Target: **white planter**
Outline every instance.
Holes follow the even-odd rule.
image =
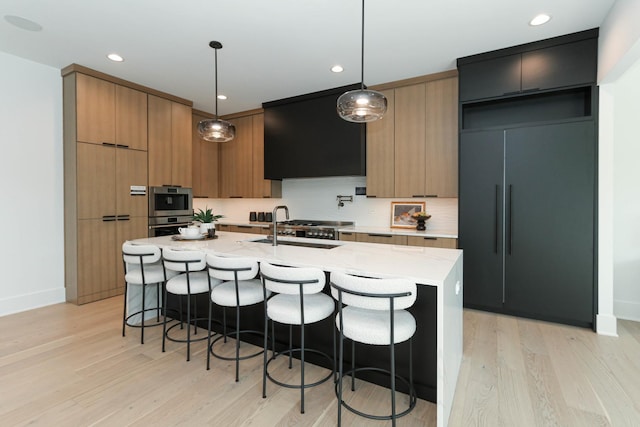
[[[208,230],[216,227],[214,222],[211,223],[201,223],[200,227],[200,231],[203,235],[204,234],[208,233]]]

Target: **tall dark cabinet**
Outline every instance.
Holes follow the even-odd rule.
[[[595,304],[597,133],[597,104],[596,69],[597,29],[566,36],[458,60],[460,79],[460,130],[459,247],[464,250],[464,306],[469,307],[594,328]],[[533,89],[524,86],[523,60],[531,57],[548,58],[547,69],[539,64],[540,80],[547,86]],[[497,64],[510,64],[508,70],[496,71],[497,75],[510,75],[513,82],[506,86],[502,80],[497,86],[486,85],[492,74],[481,67],[495,68]],[[581,70],[572,81],[566,57],[582,64]],[[520,80],[513,66],[514,58],[520,58]],[[528,75],[528,81],[535,80],[536,75]]]

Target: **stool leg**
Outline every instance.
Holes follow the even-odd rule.
[[[141,314],[141,344],[144,344],[144,326],[145,310],[144,312],[145,307],[146,287],[146,283],[142,283],[142,293]]]
[[[289,369],[292,369],[292,329],[292,325],[289,325]]]
[[[208,305],[209,303],[208,318],[208,329],[207,350],[207,364],[206,369],[209,370],[210,368],[210,361],[211,333],[212,311],[212,301],[209,292],[209,298]]]
[[[275,339],[275,328],[273,320],[271,323],[271,329],[272,333],[271,335],[272,347],[272,351],[274,358],[278,356],[276,356]]]
[[[239,352],[240,342],[239,338],[240,328],[240,308],[237,304],[236,309],[236,378],[235,382],[239,382]]]
[[[164,316],[163,323],[162,347],[162,352],[165,352],[166,331],[167,311],[167,291],[166,286],[164,286],[163,295],[163,312]]]
[[[227,338],[226,315],[226,307],[223,307],[223,335],[224,337],[223,342],[225,343],[227,342]]]
[[[268,319],[266,309],[266,301],[265,306],[264,329],[264,336],[263,359],[263,390],[262,397],[266,399],[266,379],[267,359],[267,355],[268,333]]]
[[[351,365],[352,373],[351,378],[352,382],[351,389],[353,391],[355,391],[355,341],[351,340],[352,346],[352,367]]]
[[[391,395],[392,417],[392,426],[396,427],[396,413],[395,388],[396,390],[395,383],[395,346],[393,342],[390,342],[390,354],[391,376]]]
[[[197,308],[197,304],[194,303],[194,318],[195,320],[193,326],[194,324],[194,335],[197,335],[197,321],[198,317]],[[192,296],[191,295],[189,303],[191,304],[193,301],[194,297]]]
[[[338,427],[342,426],[341,425],[342,401],[343,403],[342,392],[343,368],[343,356],[344,350],[343,348],[344,344],[343,342],[344,338],[343,333],[341,328],[339,336],[339,360],[338,367],[339,371],[338,382]]]
[[[127,301],[127,297],[128,283],[126,282],[125,281],[124,298],[123,318],[122,332],[122,336],[125,337],[126,316]]]
[[[187,361],[190,361],[190,347],[191,327],[190,329],[191,323],[191,296],[187,294]]]
[[[301,383],[300,392],[300,413],[304,415],[304,323],[300,327],[300,385]]]
[[[157,317],[156,321],[159,322],[160,320],[160,285],[161,283],[159,282],[157,283],[156,284],[156,297]]]

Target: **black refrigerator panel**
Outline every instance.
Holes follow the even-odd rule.
[[[505,305],[511,311],[569,323],[589,323],[593,322],[594,250],[595,130],[593,121],[583,121],[506,130],[505,182]]]
[[[464,290],[464,306],[474,308],[502,308],[504,292],[503,281],[503,208],[504,178],[503,174],[504,160],[504,131],[500,130],[461,133],[460,138],[459,231],[459,246],[464,252],[463,274],[465,283]]]

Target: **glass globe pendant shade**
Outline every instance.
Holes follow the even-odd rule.
[[[387,98],[381,93],[376,91],[364,89],[359,89],[346,92],[339,97],[337,101],[337,111],[340,117],[345,120],[351,122],[359,123],[375,121],[381,119],[387,110]]]
[[[198,131],[200,136],[205,140],[211,142],[227,142],[233,140],[235,136],[236,130],[234,125],[226,121],[216,118],[214,119],[203,120],[198,123]]]

